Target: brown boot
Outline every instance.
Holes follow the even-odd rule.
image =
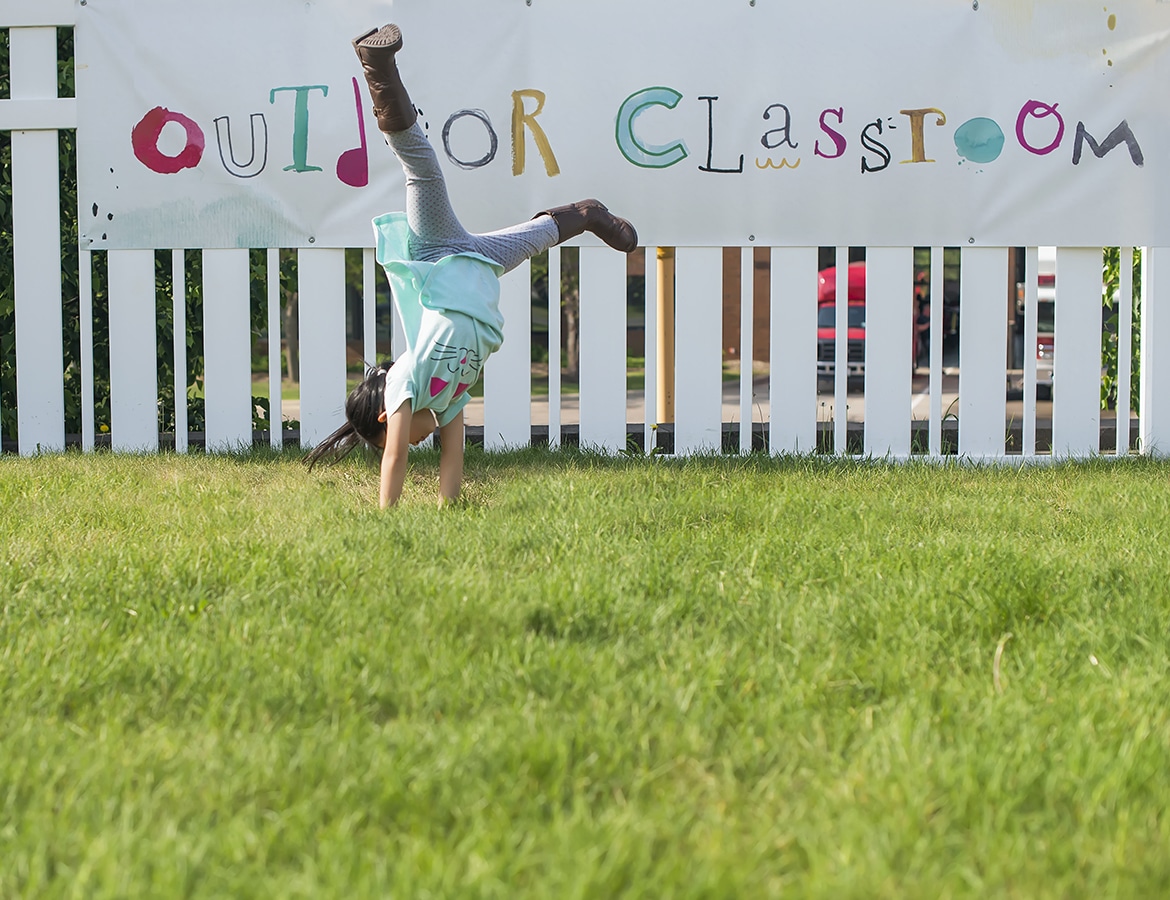
[[[353,40],[353,46],[361,62],[373,103],[373,110],[381,132],[403,131],[409,129],[417,119],[417,113],[403,85],[395,61],[395,53],[402,48],[402,37],[399,27],[393,24],[388,24],[379,29],[373,29]]]
[[[637,248],[638,240],[636,231],[631,223],[610,213],[606,207],[596,199],[587,199],[573,204],[543,211],[537,215],[550,215],[558,226],[559,244],[586,231],[594,234],[615,250],[628,253]]]

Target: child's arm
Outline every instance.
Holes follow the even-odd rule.
[[[464,461],[464,415],[462,410],[449,422],[440,428],[440,506],[457,500],[460,492]]]
[[[405,479],[412,415],[410,400],[405,400],[386,421],[386,437],[380,471],[379,504],[383,509],[396,504],[401,495]]]

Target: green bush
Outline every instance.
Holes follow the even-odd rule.
[[[1119,247],[1104,249],[1103,264],[1103,305],[1106,309],[1102,334],[1102,361],[1103,373],[1101,391],[1101,408],[1112,408],[1116,405],[1118,386],[1118,362],[1119,340],[1118,332],[1120,303],[1125,299],[1132,299],[1130,406],[1133,411],[1139,409],[1140,389],[1140,359],[1141,275],[1140,256],[1135,256],[1132,262],[1134,298],[1123,298],[1119,296],[1121,263]]]

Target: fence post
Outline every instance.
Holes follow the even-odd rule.
[[[685,361],[685,365],[675,371],[675,392],[677,400],[674,436],[676,454],[721,452],[722,425],[722,249],[715,247],[686,247],[676,255],[676,293],[675,356]]]
[[[1005,456],[1006,386],[1007,369],[1005,352],[1007,323],[1002,310],[1002,291],[1007,279],[1007,249],[1000,247],[963,248],[961,270],[960,384],[958,406],[959,454],[970,459],[996,459]]]
[[[159,447],[155,263],[153,250],[115,250],[107,253],[109,329],[111,433],[112,450],[131,452],[155,452]]]
[[[250,257],[247,249],[204,249],[203,254],[203,273],[205,445],[208,450],[235,450],[251,446],[253,441],[250,360]],[[302,290],[302,304],[306,296]]]
[[[771,247],[770,300],[769,449],[771,454],[792,453],[814,453],[817,448],[817,328],[818,250],[814,247]]]
[[[628,435],[626,351],[626,258],[624,254],[616,254],[607,248],[590,246],[580,248],[580,353],[579,440],[581,446],[616,452],[625,449]]]
[[[300,445],[307,449],[316,445],[344,422],[344,404],[347,393],[345,320],[345,269],[344,250],[332,248],[298,250],[298,287],[300,354]]]
[[[64,449],[64,384],[63,377],[61,259],[59,208],[60,188],[58,134],[54,127],[35,130],[13,130],[11,139],[12,167],[13,261],[15,303],[18,428],[19,450],[23,455]],[[17,102],[57,100],[57,36],[55,27],[15,27],[10,30],[11,98]]]
[[[1141,450],[1143,454],[1162,457],[1170,453],[1170,368],[1160,350],[1167,345],[1167,337],[1170,333],[1170,319],[1164,311],[1166,289],[1160,282],[1163,266],[1170,266],[1170,248],[1156,248],[1150,247],[1142,254],[1141,310],[1140,410]]]
[[[1058,387],[1054,388],[1052,414],[1052,455],[1057,456],[1092,456],[1098,454],[1100,445],[1101,327],[1100,323],[1102,254],[1100,248],[1057,248],[1056,276],[1060,300],[1055,306],[1054,373]]]

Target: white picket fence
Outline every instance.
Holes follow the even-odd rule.
[[[911,356],[914,266],[913,247],[867,248],[867,333],[863,454],[872,457],[944,456],[944,419],[958,418],[958,455],[977,460],[1037,456],[1034,353],[1025,353],[1022,446],[1006,447],[1008,248],[962,247],[959,391],[955,408],[942,409],[942,303],[932,303],[928,447],[911,444]],[[14,221],[19,453],[31,454],[65,448],[57,131],[77,127],[76,102],[57,97],[56,27],[74,24],[76,0],[0,0],[0,27],[10,28],[11,99],[0,101],[0,130],[11,132]],[[583,446],[623,451],[631,428],[644,428],[644,447],[655,445],[657,267],[652,247],[646,261],[646,398],[642,419],[629,420],[626,386],[626,258],[607,249],[584,245],[580,252],[581,357],[578,437]],[[770,452],[813,452],[826,414],[816,394],[817,247],[774,247],[770,255],[770,381],[765,411],[754,401],[751,366],[743,365],[736,416],[740,449],[751,448],[753,420],[765,422]],[[689,454],[720,449],[725,431],[722,374],[723,252],[719,247],[678,247],[676,256],[674,451]],[[121,452],[159,449],[154,250],[108,251],[112,448]],[[1054,456],[1092,456],[1100,452],[1101,248],[1061,248],[1056,255],[1060,282],[1051,445]],[[208,449],[231,449],[253,443],[248,250],[203,250],[206,440]],[[301,444],[312,446],[340,422],[346,386],[344,250],[298,250]],[[484,444],[491,449],[527,445],[532,439],[530,272],[525,266],[503,279],[501,304],[509,338],[487,368],[484,403]],[[1160,275],[1170,269],[1170,247],[1142,250],[1140,449],[1153,455],[1170,446],[1170,369],[1157,351],[1170,335],[1170,287]],[[94,448],[92,288],[84,255],[81,269],[82,447]],[[1129,452],[1129,308],[1123,304],[1116,453]],[[183,251],[174,251],[175,372],[185,372],[185,282]],[[743,248],[741,360],[753,358],[753,248]],[[366,249],[364,283],[365,358],[374,360],[376,262]],[[1035,347],[1038,253],[1031,247],[1026,262],[1026,347]],[[277,249],[268,249],[269,334],[280,333]],[[548,395],[550,443],[561,436],[561,387],[555,365]],[[187,450],[186,384],[177,384],[176,450]],[[846,358],[846,290],[838,298],[837,360]],[[844,410],[849,401],[844,366],[837,366],[831,410]],[[847,416],[829,414],[835,453],[846,451]],[[560,346],[559,293],[550,288],[550,347]],[[932,249],[931,297],[942,298],[942,248]],[[270,339],[270,379],[280,384],[280,342]],[[1122,265],[1122,296],[1131,296],[1128,266]],[[553,248],[549,270],[560,272],[560,248]],[[837,249],[838,271],[846,270],[848,248]],[[281,421],[280,400],[273,396],[271,419]],[[279,427],[270,438],[279,447]]]

